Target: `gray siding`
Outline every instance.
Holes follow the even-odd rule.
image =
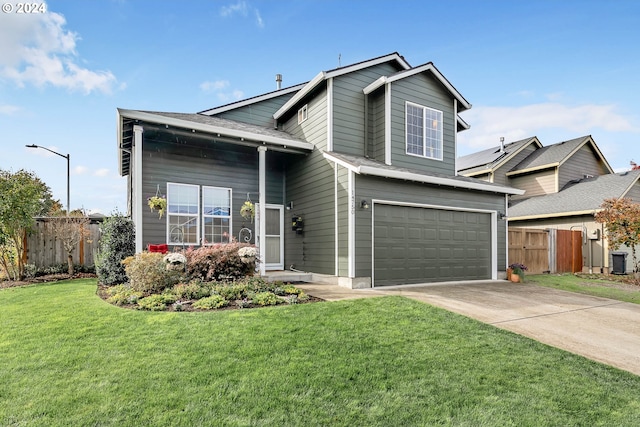
[[[399,167],[406,167],[425,171],[436,172],[455,176],[455,142],[456,122],[453,109],[453,100],[450,94],[433,78],[421,73],[393,83],[391,87],[391,126],[392,164]],[[435,160],[406,154],[406,109],[405,105],[406,101],[442,111],[443,115],[443,161]]]
[[[283,130],[295,136],[315,145],[317,148],[325,150],[327,143],[327,95],[326,88],[317,92],[315,96],[308,101],[297,106],[293,115],[283,124]],[[297,113],[298,109],[306,104],[307,106],[307,119],[298,125]]]
[[[590,144],[585,144],[564,163],[559,166],[559,189],[561,189],[570,181],[584,178],[585,175],[600,176],[608,173],[603,164],[592,149]]]
[[[635,183],[625,196],[626,198],[630,198],[632,200],[637,203],[640,203],[640,183]]]
[[[367,200],[378,199],[396,202],[414,203],[452,207],[501,211],[505,211],[505,199],[504,195],[483,192],[467,191],[416,183],[406,182],[375,177],[356,175],[356,200],[367,199]],[[372,226],[372,209],[364,210],[356,207],[356,276],[371,276],[372,260],[371,234]],[[498,258],[497,263],[498,270],[505,270],[506,248],[506,221],[499,220],[497,224],[497,254]]]
[[[512,184],[506,174],[508,172],[521,162],[532,153],[536,150],[535,144],[530,144],[504,164],[495,170],[494,174],[494,178],[493,182],[497,184],[505,185],[510,186]]]
[[[143,204],[143,245],[166,243],[167,218],[158,219],[158,214],[147,209],[147,198],[155,194],[158,186],[161,194],[166,195],[167,189],[166,182],[232,188],[232,231],[235,238],[243,224],[253,230],[255,236],[255,222],[252,224],[240,216],[240,208],[249,195],[254,203],[258,201],[258,154],[255,148],[235,146],[228,144],[216,144],[215,150],[204,146],[200,148],[164,142],[154,138],[153,133],[145,131],[143,143],[143,169],[142,198],[136,202]],[[284,204],[284,166],[288,161],[286,156],[280,153],[267,152],[267,203]]]
[[[380,88],[373,94],[369,94],[370,110],[371,119],[369,124],[370,132],[369,136],[371,143],[369,152],[369,156],[374,159],[383,162],[385,161],[385,131],[386,127],[385,118],[385,105],[384,88]]]
[[[364,88],[382,76],[393,74],[399,70],[390,63],[386,63],[334,78],[333,83],[333,123],[334,151],[354,155],[363,156],[365,152],[364,144],[365,140]]]
[[[214,115],[218,117],[266,127],[274,127],[274,121],[273,114],[293,96],[295,92],[290,93],[274,98],[221,113]]]
[[[348,277],[348,225],[349,205],[348,180],[349,170],[340,166],[336,166],[338,168],[337,181],[338,216],[338,275],[344,277]]]
[[[287,200],[294,202],[294,209],[288,213],[302,216],[304,223],[304,232],[301,236],[292,232],[290,227],[285,227],[285,267],[289,268],[292,264],[296,269],[317,273],[334,275],[335,271],[334,255],[335,251],[335,225],[334,170],[331,164],[324,159],[320,151],[314,149],[314,152],[289,166],[287,172]]]

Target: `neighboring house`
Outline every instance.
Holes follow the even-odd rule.
[[[314,273],[314,280],[331,280],[350,288],[416,283],[502,278],[506,267],[506,222],[507,196],[521,194],[519,190],[455,174],[457,132],[469,127],[457,114],[472,107],[431,62],[412,68],[401,55],[394,53],[321,73],[306,83],[193,114],[118,110],[118,149],[121,175],[127,176],[130,211],[136,227],[136,250],[141,251],[149,244],[167,243],[174,248],[228,242],[230,238],[248,238],[260,248],[260,271],[290,269]],[[147,208],[147,198],[159,192],[168,198],[167,215],[161,219]],[[257,204],[255,222],[241,218],[239,209],[247,199]]]
[[[513,201],[509,209],[509,226],[525,228],[579,230],[583,232],[583,269],[587,271],[608,273],[612,265],[610,248],[607,243],[604,225],[595,222],[594,215],[599,211],[604,200],[611,198],[629,198],[636,202],[640,202],[640,169],[616,174],[609,174],[586,178],[570,183],[558,193]],[[626,264],[628,271],[634,271],[630,255]],[[619,249],[631,253],[627,248]]]
[[[629,197],[640,202],[640,191],[638,185],[638,174],[634,171],[616,175],[591,136],[584,136],[545,147],[534,137],[468,155],[458,159],[458,173],[525,190],[524,194],[510,196],[508,216],[509,227],[555,230],[579,230],[583,232],[582,251],[582,270],[608,272],[611,266],[610,255],[603,232],[603,226],[594,221],[594,215],[606,198]],[[552,241],[548,265],[551,271],[555,271],[553,253],[556,248]]]

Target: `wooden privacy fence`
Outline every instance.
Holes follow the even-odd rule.
[[[518,263],[524,264],[528,268],[527,272],[531,274],[539,274],[549,270],[549,236],[547,231],[538,229],[514,228],[508,228],[508,235],[509,242],[508,253],[509,264]]]
[[[38,218],[33,230],[26,236],[25,245],[26,262],[34,265],[39,268],[43,268],[58,264],[67,264],[67,253],[62,244],[61,240],[56,238],[53,232],[50,223],[52,219],[46,218]],[[90,266],[95,264],[100,236],[100,223],[96,222],[91,222],[88,226],[88,233],[87,237],[81,240],[72,253],[74,264]]]
[[[582,271],[583,264],[582,251],[582,232],[573,230],[508,228],[509,247],[508,254],[510,264],[515,263],[522,263],[528,267],[528,273],[537,274],[548,272],[554,273],[577,272]]]

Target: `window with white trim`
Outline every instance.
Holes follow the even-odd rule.
[[[308,108],[306,104],[298,110],[298,125],[308,119]]]
[[[209,187],[203,187],[202,192],[203,210],[202,208],[203,226],[203,244],[224,243],[229,243],[231,234],[231,189],[227,188]]]
[[[189,184],[167,183],[167,236],[168,244],[181,245],[190,245],[224,243],[230,243],[231,230],[232,193],[230,188],[224,188],[193,185]]]
[[[185,184],[167,183],[167,218],[168,240],[168,244],[177,244],[196,245],[200,243],[199,238],[199,227],[200,223],[199,218],[199,186]]]
[[[442,125],[443,115],[442,111],[407,102],[406,105],[406,153],[409,154],[433,159],[442,160],[443,156],[443,127]]]

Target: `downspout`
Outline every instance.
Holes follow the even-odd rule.
[[[264,276],[266,271],[265,259],[266,239],[266,161],[266,153],[267,149],[264,145],[257,148],[259,155],[259,210],[258,214],[259,216],[258,222],[259,220],[259,268],[260,276]]]
[[[142,173],[143,139],[143,127],[138,125],[134,125],[133,130],[134,134],[133,147],[133,171],[134,175],[133,180],[133,218],[135,230],[135,249],[136,253],[141,253],[143,250],[143,222],[142,199]]]

